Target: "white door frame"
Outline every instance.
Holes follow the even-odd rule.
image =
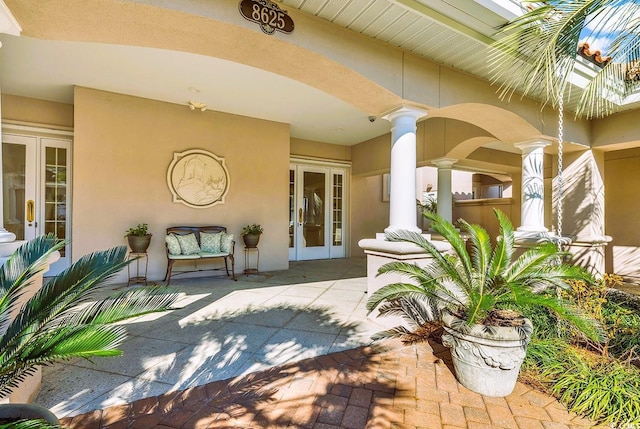
[[[34,218],[30,223],[27,218],[26,208],[24,219],[24,240],[30,240],[46,232],[45,198],[46,186],[46,148],[61,148],[66,150],[66,194],[64,203],[65,215],[65,237],[68,241],[71,236],[71,212],[72,145],[71,133],[65,131],[42,129],[35,127],[3,125],[2,136],[2,143],[26,145],[25,201],[34,200]],[[64,256],[52,265],[46,275],[55,275],[71,264],[71,247],[68,243],[64,250]],[[8,184],[3,184],[3,178],[0,174],[0,191],[2,195],[1,199],[4,204]],[[60,137],[52,137],[38,134],[47,134],[60,135]],[[0,204],[0,210],[4,209],[3,204]],[[54,210],[63,209],[56,206]]]
[[[289,260],[328,259],[345,257],[347,253],[348,231],[347,225],[349,177],[350,163],[336,163],[303,159],[291,159],[290,168],[290,178],[292,170],[294,179],[290,186],[290,231],[293,235],[290,239]],[[325,198],[323,210],[324,218],[324,228],[322,232],[324,239],[324,246],[306,247],[304,237],[304,212],[304,196],[303,181],[305,172],[313,172],[325,174]],[[335,207],[338,202],[334,201],[334,174],[343,177],[339,187],[342,194],[340,203],[341,207]],[[342,214],[342,219],[334,219],[334,207]],[[334,227],[336,233],[334,237]]]

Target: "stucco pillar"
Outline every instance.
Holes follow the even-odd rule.
[[[416,187],[416,140],[417,120],[427,114],[426,110],[408,106],[401,106],[382,116],[392,123],[391,161],[390,170],[390,202],[389,225],[384,232],[402,230],[408,230],[416,232],[421,232],[417,225],[415,193]]]
[[[452,166],[459,160],[448,158],[442,158],[432,161],[432,162],[438,169],[437,200],[437,214],[444,219],[452,223],[453,214],[452,199]]]
[[[549,230],[544,226],[544,170],[543,161],[544,155],[543,148],[552,144],[548,141],[541,139],[515,144],[523,152],[522,159],[521,225],[517,229],[518,232],[527,233],[544,233]]]

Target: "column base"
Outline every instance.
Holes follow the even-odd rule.
[[[532,247],[547,242],[552,242],[564,246],[571,244],[572,240],[570,237],[557,235],[553,232],[545,231],[524,231],[518,230],[514,232],[515,240],[515,247]]]
[[[605,273],[605,249],[608,243],[612,241],[612,237],[604,235],[597,236],[578,236],[573,239],[568,249],[572,256],[572,262],[576,265],[582,266],[594,276],[601,280]]]
[[[384,233],[400,231],[402,230],[420,233],[422,233],[422,229],[417,226],[407,226],[391,225],[384,229]]]
[[[389,273],[378,277],[378,271],[383,265],[393,262],[405,262],[417,265],[423,267],[427,266],[433,258],[420,247],[411,243],[405,242],[395,242],[384,240],[384,234],[379,233],[376,239],[361,239],[358,244],[360,248],[364,249],[367,259],[367,293],[369,297],[374,293],[385,285],[397,282],[407,282],[411,281],[407,277]],[[389,317],[380,318],[377,310],[374,310],[369,316],[370,319],[378,323],[385,328],[390,328],[401,324],[401,318]],[[435,247],[441,252],[445,252],[450,250],[451,246],[448,242],[442,241],[433,241],[428,238]]]

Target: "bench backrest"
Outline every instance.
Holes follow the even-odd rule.
[[[201,243],[200,236],[200,232],[211,233],[215,233],[226,232],[226,227],[220,226],[177,226],[173,227],[167,227],[167,234],[186,235],[194,233],[198,242]]]

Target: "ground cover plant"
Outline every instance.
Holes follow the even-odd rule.
[[[616,275],[605,275],[601,283],[591,284],[579,281],[571,283],[571,289],[562,293],[589,317],[598,321],[603,330],[603,340],[597,343],[588,340],[574,329],[558,321],[553,313],[530,308],[526,313],[537,328],[529,347],[522,374],[522,380],[554,395],[570,410],[600,423],[622,428],[640,424],[640,327],[640,298],[613,289],[622,279]]]

